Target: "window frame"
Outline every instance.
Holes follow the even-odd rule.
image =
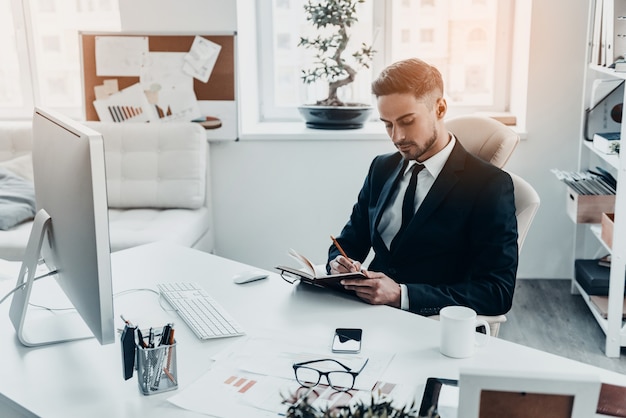
[[[32,77],[33,73],[29,53],[30,49],[28,46],[29,41],[28,36],[26,12],[26,5],[21,0],[10,0],[8,3],[11,13],[13,25],[15,32],[15,47],[19,68],[29,70],[20,72],[21,76],[15,82],[19,82],[22,95],[22,100],[23,104],[20,106],[0,106],[0,111],[1,119],[16,119],[18,120],[31,118],[34,104],[34,90],[32,82]]]
[[[511,112],[511,89],[514,35],[516,19],[514,14],[515,0],[498,0],[497,34],[494,55],[496,59],[494,70],[494,104],[489,106],[458,105],[449,103],[449,109],[448,113],[449,117],[479,112],[502,113]],[[277,122],[296,121],[300,119],[296,108],[279,107],[274,102],[274,53],[272,36],[273,18],[272,0],[256,0],[257,16],[256,25],[257,31],[256,35],[259,51],[257,65],[259,69],[257,74],[258,92],[257,114],[259,122]],[[373,48],[379,52],[375,55],[372,65],[372,73],[377,74],[388,64],[392,61],[390,55],[392,38],[391,27],[386,21],[392,17],[393,7],[402,7],[401,3],[393,0],[378,0],[370,2],[373,9]]]
[[[45,65],[45,55],[49,52],[39,47],[38,43],[42,39],[36,39],[37,32],[36,23],[37,14],[33,13],[31,0],[8,0],[11,13],[11,17],[15,30],[15,51],[17,55],[18,65],[21,70],[18,79],[14,81],[20,84],[23,105],[16,105],[0,106],[0,120],[28,120],[32,118],[34,106],[41,106],[44,101],[41,96],[47,94],[40,83],[39,65]],[[79,80],[78,84],[67,88],[80,91],[81,100],[77,103],[65,103],[54,99],[52,91],[48,92],[47,99],[54,102],[46,105],[75,119],[84,119],[84,105],[82,101],[82,95],[83,84]],[[54,36],[58,36],[60,50],[52,53],[61,54],[66,54],[68,45],[63,39],[64,33],[60,32]],[[53,10],[53,12],[62,15],[62,8]],[[77,10],[77,13],[89,13],[87,10]],[[79,42],[77,33],[76,37],[77,47]],[[81,61],[74,63],[80,67]],[[70,5],[63,2],[63,6]]]

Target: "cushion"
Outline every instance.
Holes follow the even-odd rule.
[[[35,214],[35,197],[34,186],[32,182],[16,175],[11,171],[4,167],[0,167],[0,230],[6,230],[26,220],[33,218]]]
[[[86,124],[103,135],[105,152],[108,204],[110,208],[126,209],[143,208],[174,208],[197,209],[204,205],[206,189],[207,145],[205,130],[196,123],[178,123],[146,124],[90,122]]]
[[[109,209],[109,216],[111,251],[116,251],[152,242],[164,240],[177,243],[185,246],[192,247],[198,242],[210,227],[211,223],[211,218],[208,208],[203,207],[195,210],[183,209],[128,209],[124,210],[116,209]]]
[[[29,153],[12,159],[0,162],[0,167],[6,168],[15,174],[23,178],[28,180],[33,181],[33,171],[32,154]]]

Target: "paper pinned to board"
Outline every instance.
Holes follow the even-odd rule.
[[[183,66],[183,71],[187,74],[205,83],[209,80],[222,46],[200,36],[196,36],[189,51],[184,58],[185,62]]]
[[[147,122],[156,119],[155,111],[148,101],[138,82],[122,90],[103,99],[94,100],[93,104],[100,121],[105,122]]]
[[[190,121],[200,117],[201,113],[193,87],[193,78],[183,71],[185,53],[171,52],[147,52],[142,55],[142,62],[140,76],[140,83],[149,103],[154,106],[156,117],[155,121]]]
[[[105,76],[138,76],[140,71],[141,63],[141,54],[149,50],[148,36],[95,36],[95,53],[96,75],[100,77]]]
[[[96,100],[101,100],[105,99],[113,94],[117,93],[119,90],[118,83],[118,79],[108,79],[104,80],[102,85],[98,85],[94,86],[94,91]]]

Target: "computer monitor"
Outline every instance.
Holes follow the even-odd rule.
[[[19,340],[25,345],[34,346],[94,337],[102,344],[112,343],[115,337],[107,198],[103,139],[101,134],[60,114],[36,107],[33,118],[33,149],[32,154],[37,212],[17,284],[20,289],[14,294],[10,312],[11,319],[17,331]],[[41,258],[55,275],[56,282],[76,310],[68,314],[41,312],[28,309],[38,264]]]

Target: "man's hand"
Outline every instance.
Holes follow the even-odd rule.
[[[330,274],[340,274],[344,273],[357,272],[361,271],[362,266],[360,262],[349,259],[339,255],[333,260],[329,263],[330,269]]]
[[[401,292],[399,284],[384,274],[383,273],[366,271],[367,279],[345,279],[340,282],[346,289],[355,291],[357,296],[370,304],[381,305],[387,305],[400,308],[401,304]]]

